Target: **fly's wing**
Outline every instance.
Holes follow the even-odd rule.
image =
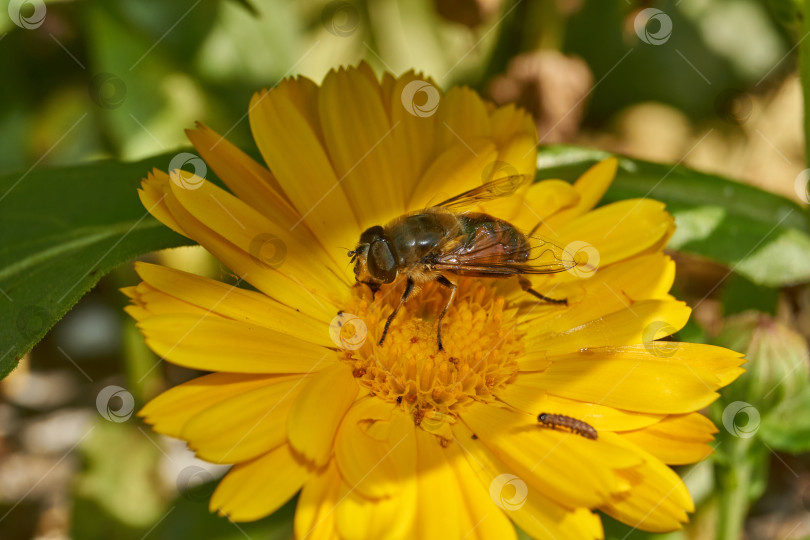
[[[434,206],[454,210],[460,210],[471,207],[479,203],[504,197],[514,194],[520,187],[531,182],[533,177],[527,175],[511,175],[489,181],[479,186],[444,201]]]
[[[467,234],[457,237],[447,242],[439,253],[435,254],[431,260],[431,266],[436,270],[450,272],[454,274],[476,277],[504,277],[523,274],[548,274],[561,272],[574,268],[577,264],[573,254],[569,253],[549,240],[536,236],[522,235],[524,239],[517,248],[510,242],[505,242],[503,236],[480,228],[472,239]]]

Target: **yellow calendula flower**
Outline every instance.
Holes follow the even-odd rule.
[[[645,531],[677,530],[694,508],[683,482],[667,465],[693,463],[709,454],[714,425],[698,412],[741,373],[739,354],[712,346],[655,341],[684,327],[690,309],[669,295],[675,264],[661,251],[675,228],[662,203],[651,200],[627,200],[593,210],[617,171],[614,158],[595,165],[573,185],[557,180],[541,181],[479,208],[576,254],[577,265],[556,274],[530,276],[534,290],[568,305],[540,301],[523,291],[516,280],[450,276],[459,288],[442,324],[443,351],[436,346],[437,319],[450,292],[434,281],[402,306],[382,346],[378,343],[385,323],[404,291],[403,279],[384,286],[373,296],[367,285],[357,284],[347,255],[367,228],[446,199],[504,174],[534,175],[537,137],[531,117],[513,106],[496,108],[465,87],[441,94],[431,82],[411,73],[379,79],[367,65],[330,72],[320,86],[305,78],[289,79],[253,97],[248,116],[265,168],[205,126],[187,132],[198,153],[231,191],[189,173],[153,171],[143,182],[140,194],[145,207],[164,224],[202,244],[255,291],[160,266],[137,263],[141,284],[124,290],[133,302],[128,308],[153,351],[175,364],[213,372],[162,393],[139,413],[158,432],[185,440],[201,459],[233,465],[212,496],[209,508],[236,521],[254,520],[272,513],[299,491],[294,527],[297,538],[515,538],[514,523],[535,538],[602,538],[602,525],[596,509]]]

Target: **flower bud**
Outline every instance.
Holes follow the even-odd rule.
[[[749,403],[755,407],[760,414],[765,414],[787,399],[797,395],[810,383],[810,365],[808,361],[808,347],[803,337],[786,325],[767,314],[749,311],[731,317],[727,320],[723,330],[714,343],[746,354],[747,362],[744,366],[747,372],[724,392],[725,402],[739,401]]]

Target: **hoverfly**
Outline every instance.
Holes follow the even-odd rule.
[[[418,286],[434,280],[452,291],[438,319],[437,339],[439,351],[443,350],[441,335],[441,323],[454,299],[456,286],[446,275],[488,278],[505,278],[517,276],[523,290],[544,301],[555,304],[567,304],[566,299],[549,298],[532,289],[531,283],[523,274],[547,274],[568,270],[575,264],[571,256],[564,260],[564,251],[549,241],[522,232],[506,221],[481,212],[464,211],[464,209],[485,201],[511,195],[531,178],[523,174],[496,179],[428,208],[400,216],[384,226],[372,226],[363,232],[355,249],[348,252],[354,267],[357,282],[368,285],[375,294],[382,284],[392,283],[401,275],[407,276],[406,286],[398,304],[386,321],[379,345],[383,344],[391,323],[400,308]]]

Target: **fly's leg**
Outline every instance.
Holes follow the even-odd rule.
[[[378,343],[382,347],[385,338],[389,329],[391,323],[395,317],[400,308],[411,294],[414,288],[414,281],[410,278],[408,278],[406,284],[405,289],[398,305],[394,309],[390,315],[387,320],[381,337]]]
[[[440,284],[450,289],[451,293],[446,305],[440,315],[438,321],[437,339],[439,352],[443,350],[443,346],[441,336],[441,327],[443,318],[452,303],[456,293],[457,285],[448,280],[446,277],[440,275],[436,280]]]
[[[525,291],[539,299],[553,304],[558,304],[567,305],[567,299],[555,299],[547,297],[538,292],[531,288],[531,282],[523,276],[518,276],[518,278],[521,288]]]

